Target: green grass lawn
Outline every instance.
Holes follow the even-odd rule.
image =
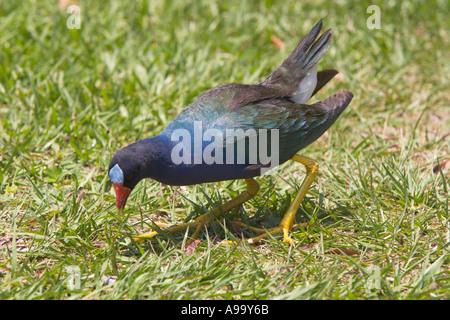
[[[65,23],[72,16],[63,9],[63,1],[0,1],[0,299],[450,299],[450,216],[449,212],[450,142],[450,26],[448,1],[376,1],[381,10],[380,30],[367,28],[369,1],[220,1],[218,5],[208,0],[182,1],[77,1],[81,9],[81,29],[69,29]],[[290,248],[278,235],[254,247],[242,242],[229,246],[219,245],[221,240],[253,236],[250,231],[237,229],[229,222],[238,217],[253,226],[276,227],[292,201],[304,176],[304,167],[290,162],[257,179],[262,188],[257,196],[204,231],[194,250],[185,250],[186,233],[136,243],[131,236],[150,229],[154,222],[176,223],[196,218],[246,189],[244,181],[231,181],[186,187],[170,187],[150,180],[142,181],[131,194],[123,217],[117,217],[114,194],[106,170],[114,152],[135,140],[158,135],[171,119],[205,90],[221,84],[233,82],[250,83],[260,82],[276,68],[318,20],[324,17],[324,29],[332,28],[334,41],[318,68],[337,68],[341,73],[312,100],[324,99],[339,90],[351,90],[355,96],[349,107],[323,137],[299,153],[319,161],[321,171],[297,214],[297,222],[314,221],[308,228],[291,232],[296,244]]]

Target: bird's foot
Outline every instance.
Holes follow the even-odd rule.
[[[247,228],[254,232],[259,233],[260,235],[250,238],[244,240],[250,244],[257,244],[262,240],[268,238],[272,235],[279,234],[283,234],[283,241],[288,243],[293,246],[294,241],[289,235],[289,231],[296,228],[303,227],[307,227],[310,223],[303,223],[295,224],[291,227],[281,225],[277,227],[269,229],[257,228],[249,226],[239,221],[232,221],[237,226],[243,228]],[[220,243],[222,244],[235,245],[236,243],[235,241],[227,240]]]
[[[211,218],[211,213],[207,213],[199,217],[192,222],[188,223],[184,223],[173,225],[161,224],[157,223],[156,225],[160,230],[150,232],[138,235],[132,238],[137,242],[151,239],[155,236],[161,233],[160,231],[171,234],[177,232],[185,230],[191,228],[195,228],[195,232],[189,239],[186,244],[188,247],[192,242],[196,240],[203,227],[209,225]]]
[[[144,233],[133,237],[133,239],[137,242],[141,241],[148,240],[159,234],[158,231],[153,231],[151,232]],[[163,230],[168,229],[170,230],[170,228],[176,226],[174,225],[170,225],[159,223],[155,223],[155,224],[159,229]]]
[[[229,200],[220,206],[207,213],[200,216],[192,222],[188,223],[183,223],[178,225],[166,226],[160,226],[158,227],[168,233],[172,233],[185,230],[189,228],[196,228],[193,234],[187,242],[186,245],[189,246],[192,242],[196,240],[201,231],[204,227],[209,225],[213,219],[217,219],[221,214],[229,211],[239,206],[253,197],[257,193],[259,189],[259,185],[256,180],[252,179],[246,179],[247,186],[247,190],[236,197]],[[159,230],[139,235],[134,237],[135,241],[140,241],[153,238],[155,235],[159,234]]]

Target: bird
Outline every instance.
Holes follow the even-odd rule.
[[[162,232],[172,233],[189,229],[194,231],[187,244],[197,239],[202,230],[221,215],[238,207],[255,196],[261,187],[255,179],[272,168],[290,160],[302,164],[306,169],[306,175],[293,201],[278,226],[270,229],[249,227],[261,235],[246,239],[248,243],[256,243],[272,235],[282,234],[284,243],[294,244],[289,232],[293,227],[296,213],[318,173],[320,163],[298,153],[325,133],[351,102],[354,93],[345,90],[339,91],[326,99],[312,104],[305,104],[339,72],[334,69],[318,70],[318,63],[328,49],[332,40],[331,28],[319,35],[324,22],[322,18],[299,43],[283,63],[261,82],[254,84],[230,83],[211,88],[203,93],[169,122],[159,135],[137,141],[117,151],[110,162],[108,173],[116,194],[116,207],[121,215],[132,189],[143,179],[149,178],[167,185],[183,186],[231,180],[245,179],[247,189],[232,199],[189,222],[166,226],[136,236],[135,240],[150,239]],[[247,226],[237,220],[237,226]]]

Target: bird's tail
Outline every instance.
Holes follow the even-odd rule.
[[[321,109],[325,111],[330,114],[330,119],[334,119],[333,121],[339,117],[339,116],[345,109],[350,103],[354,96],[352,92],[344,90],[338,92],[334,94],[330,97],[324,100],[311,105],[313,107]]]
[[[264,80],[262,84],[278,89],[285,96],[289,97],[294,103],[304,103],[316,92],[317,78],[317,63],[327,50],[331,42],[332,38],[331,29],[326,31],[316,40],[322,27],[322,18],[312,29],[307,36],[302,39],[294,50],[289,56],[268,78]]]

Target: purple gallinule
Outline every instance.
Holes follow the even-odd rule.
[[[130,193],[141,179],[150,178],[167,185],[189,185],[235,179],[246,179],[247,190],[208,213],[201,216],[190,222],[167,227],[164,231],[172,233],[190,228],[195,229],[190,241],[197,238],[203,227],[222,214],[240,205],[255,196],[259,189],[259,185],[254,178],[269,169],[290,160],[303,164],[306,168],[306,176],[295,198],[278,227],[267,230],[251,228],[263,234],[247,240],[252,244],[271,234],[282,233],[286,242],[293,243],[288,233],[293,226],[295,214],[317,174],[319,166],[316,161],[297,154],[302,149],[314,142],[334,123],[354,97],[350,91],[341,91],[322,101],[310,105],[304,104],[339,72],[332,69],[317,71],[318,60],[325,54],[332,40],[331,30],[327,30],[317,39],[322,26],[321,19],[283,63],[263,81],[254,85],[238,84],[226,84],[208,90],[172,120],[158,136],[138,141],[118,151],[113,157],[108,171],[116,193],[116,207],[122,212]],[[141,239],[153,237],[158,232],[152,232],[135,237]]]

